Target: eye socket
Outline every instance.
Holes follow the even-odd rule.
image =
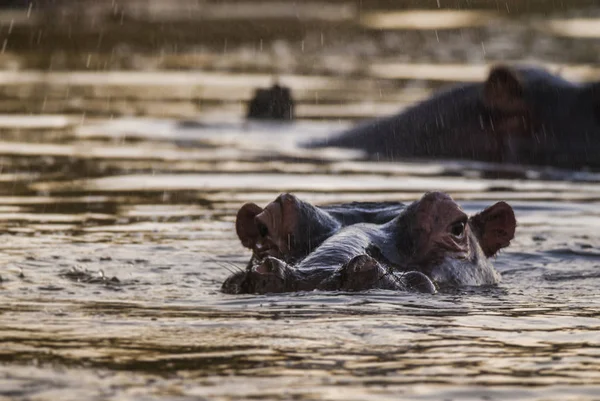
[[[258,232],[261,237],[266,237],[269,233],[268,227],[266,225],[259,221],[256,221],[256,224]]]
[[[457,237],[461,237],[464,233],[465,227],[465,222],[463,221],[459,221],[461,222],[456,222],[451,225],[450,228],[450,233],[455,236]]]

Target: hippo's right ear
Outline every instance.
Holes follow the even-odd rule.
[[[255,217],[263,211],[263,209],[253,203],[245,203],[239,210],[237,214],[235,226],[236,226],[236,232],[244,247],[252,249],[260,236],[257,225],[255,223]]]
[[[501,249],[510,245],[510,241],[514,238],[516,227],[516,219],[512,207],[505,202],[498,202],[479,213],[471,217],[469,220],[470,225],[473,230],[486,257],[490,257],[494,255]]]
[[[526,106],[523,86],[516,71],[509,67],[500,65],[492,68],[487,79],[484,84],[483,91],[483,100],[485,105],[491,109],[503,112],[516,112],[525,110]]]

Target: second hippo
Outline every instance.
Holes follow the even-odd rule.
[[[395,115],[365,122],[325,140],[309,143],[306,147],[337,147],[362,149],[377,159],[423,158],[455,159],[553,166],[567,168],[600,168],[600,82],[580,84],[569,81],[536,67],[512,67],[499,65],[492,68],[485,82],[460,84],[435,94],[431,97]]]

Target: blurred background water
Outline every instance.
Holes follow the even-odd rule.
[[[536,64],[576,81],[600,80],[600,8],[595,1],[327,0],[304,1],[100,0],[5,0],[0,11],[0,260],[0,399],[44,400],[57,399],[148,399],[505,400],[594,400],[600,395],[600,234],[600,178],[597,173],[461,162],[371,162],[357,151],[299,149],[297,142],[331,134],[361,119],[394,113],[452,82],[480,81],[495,62]],[[431,296],[375,291],[359,294],[313,292],[272,296],[230,296],[218,292],[232,265],[243,266],[249,257],[233,233],[234,212],[248,200],[263,205],[285,190],[318,204],[352,201],[414,200],[427,190],[446,190],[471,214],[500,199],[514,206],[519,224],[513,245],[495,259],[504,279],[499,287]],[[291,124],[245,122],[245,106],[256,88],[278,82],[292,88],[298,120]]]

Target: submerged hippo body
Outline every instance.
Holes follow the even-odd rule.
[[[359,291],[373,288],[435,292],[434,282],[439,286],[486,285],[496,284],[501,278],[488,259],[500,249],[509,245],[514,235],[516,223],[512,208],[504,202],[500,202],[469,218],[447,194],[433,192],[425,195],[418,201],[400,209],[393,219],[379,223],[358,223],[340,228],[326,239],[307,256],[294,265],[271,256],[255,259],[244,272],[240,272],[228,278],[223,285],[222,290],[229,293],[257,293],[320,290],[344,290]]]
[[[438,158],[548,165],[570,168],[593,167],[600,168],[600,83],[576,84],[537,68],[513,68],[498,66],[491,70],[486,82],[457,85],[395,115],[366,122],[326,140],[309,144],[308,147],[337,147],[362,149],[379,158]]]

